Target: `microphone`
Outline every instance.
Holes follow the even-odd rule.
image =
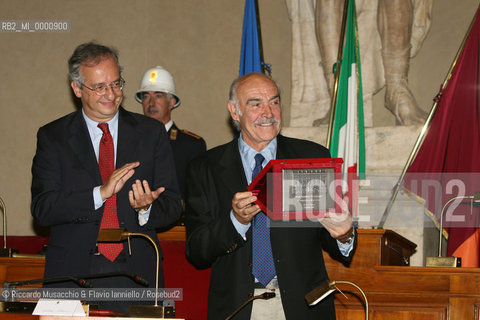
[[[392,246],[387,243],[386,242],[385,247],[386,247],[390,249],[398,255],[399,255],[404,265],[407,266],[409,265],[409,260],[403,255],[401,251],[397,250],[396,248]]]
[[[248,304],[252,301],[258,299],[260,299],[267,300],[275,297],[277,295],[273,292],[263,292],[265,293],[255,296],[253,296],[248,299],[239,307],[231,314],[224,320],[229,320],[245,307]]]
[[[134,282],[143,286],[146,287],[150,284],[149,283],[146,279],[139,275],[125,272],[113,272],[111,273],[107,273],[91,275],[86,275],[81,277],[80,276],[81,280],[86,279],[95,279],[111,277],[115,277],[122,276],[130,278]]]
[[[80,287],[85,288],[93,288],[92,284],[85,279],[95,279],[109,277],[124,276],[129,278],[136,283],[146,287],[149,285],[149,282],[144,278],[139,275],[128,273],[116,272],[118,273],[108,273],[92,275],[87,275],[79,277],[67,276],[57,276],[53,277],[36,279],[21,281],[17,281],[11,282],[5,281],[3,287],[5,289],[7,289],[19,286],[34,284],[43,283],[41,284],[59,283],[64,282],[71,281],[75,283]]]
[[[267,300],[275,297],[277,295],[273,292],[266,292],[262,294],[262,299]]]
[[[80,287],[85,288],[92,288],[92,286],[89,282],[84,279],[70,276],[58,276],[52,277],[44,278],[10,282],[6,281],[3,284],[3,289],[7,289],[25,285],[43,283],[41,284],[57,283],[69,281],[73,281],[75,283]]]
[[[144,278],[139,275],[134,275],[134,278],[133,278],[135,282],[143,286],[147,287],[149,284],[149,282]]]

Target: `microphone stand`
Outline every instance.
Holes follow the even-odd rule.
[[[333,292],[337,290],[343,295],[347,298],[343,293],[335,284],[348,284],[355,287],[361,294],[364,300],[365,304],[365,319],[368,320],[369,318],[369,306],[367,297],[365,293],[359,286],[352,282],[348,281],[340,280],[334,281],[330,281],[327,279],[318,286],[305,295],[305,300],[310,307],[315,305]]]
[[[473,215],[473,203],[477,203],[480,202],[480,193],[475,191],[474,195],[466,196],[460,196],[454,197],[448,200],[444,205],[441,211],[440,215],[439,238],[439,242],[438,257],[426,257],[426,267],[461,267],[461,257],[442,257],[442,242],[443,228],[444,212],[447,206],[449,206],[454,200],[463,199],[471,199],[470,210],[470,214]]]
[[[257,299],[261,299],[266,300],[273,298],[277,295],[276,294],[272,292],[263,292],[265,293],[255,296],[253,296],[248,299],[231,314],[224,320],[229,320],[234,316],[248,304],[252,301]]]
[[[21,286],[26,285],[44,283],[55,283],[62,282],[71,281],[75,283],[80,287],[85,288],[92,288],[92,285],[84,279],[70,276],[56,276],[56,277],[36,279],[20,281],[15,281],[9,282],[5,281],[3,284],[3,290],[2,295],[5,301],[0,301],[0,312],[10,313],[27,314],[31,314],[34,310],[36,303],[32,303],[32,301],[7,301],[10,296],[8,290],[10,289],[15,290],[17,286]],[[40,290],[42,289],[34,288],[30,290]]]
[[[152,238],[146,234],[142,233],[136,233],[128,232],[124,229],[118,228],[120,229],[101,229],[97,238],[97,242],[120,242],[126,240],[128,241],[129,254],[131,254],[130,236],[138,236],[143,237],[149,240],[152,244],[155,250],[156,256],[156,269],[155,292],[155,302],[153,306],[140,305],[134,306],[130,306],[130,316],[147,317],[174,317],[174,311],[173,307],[158,306],[158,290],[159,268],[159,252],[158,247]]]
[[[52,283],[56,283],[61,282],[72,281],[76,283],[79,287],[88,288],[92,288],[91,284],[83,279],[70,276],[55,276],[57,277],[35,279],[22,281],[7,282],[6,280],[3,284],[3,289],[12,289],[18,286],[43,283],[41,284]]]
[[[84,279],[96,279],[101,278],[116,277],[121,276],[129,278],[138,284],[147,287],[149,284],[147,280],[143,278],[139,275],[137,275],[125,272],[113,272],[109,273],[106,273],[90,275],[83,276],[78,278],[83,280]]]
[[[7,248],[7,220],[6,207],[4,202],[0,196],[0,205],[3,215],[3,234],[4,244],[3,248],[0,248],[0,257],[12,257],[14,253],[18,253],[18,250],[14,249],[11,249]]]

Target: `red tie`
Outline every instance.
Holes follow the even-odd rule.
[[[114,149],[113,140],[108,127],[108,123],[99,123],[98,126],[103,132],[99,147],[99,166],[103,183],[106,182],[114,170]],[[117,213],[116,194],[107,199],[105,203],[100,229],[117,228],[119,227]],[[98,251],[109,260],[113,262],[123,249],[123,244],[119,243],[98,243]]]

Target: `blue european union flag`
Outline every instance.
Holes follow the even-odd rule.
[[[240,63],[240,68],[239,75],[241,76],[253,72],[262,73],[260,54],[259,42],[256,11],[255,0],[245,0],[245,6],[242,41]]]

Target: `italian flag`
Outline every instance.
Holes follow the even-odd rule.
[[[352,191],[351,183],[353,178],[365,179],[365,147],[364,128],[363,105],[359,44],[356,23],[356,12],[354,0],[349,0],[348,4],[345,31],[344,48],[342,58],[339,67],[338,89],[336,92],[336,102],[334,108],[334,116],[333,127],[330,146],[329,146],[332,157],[344,158],[343,169],[344,180],[348,181],[348,189]],[[344,188],[344,192],[349,191]]]

